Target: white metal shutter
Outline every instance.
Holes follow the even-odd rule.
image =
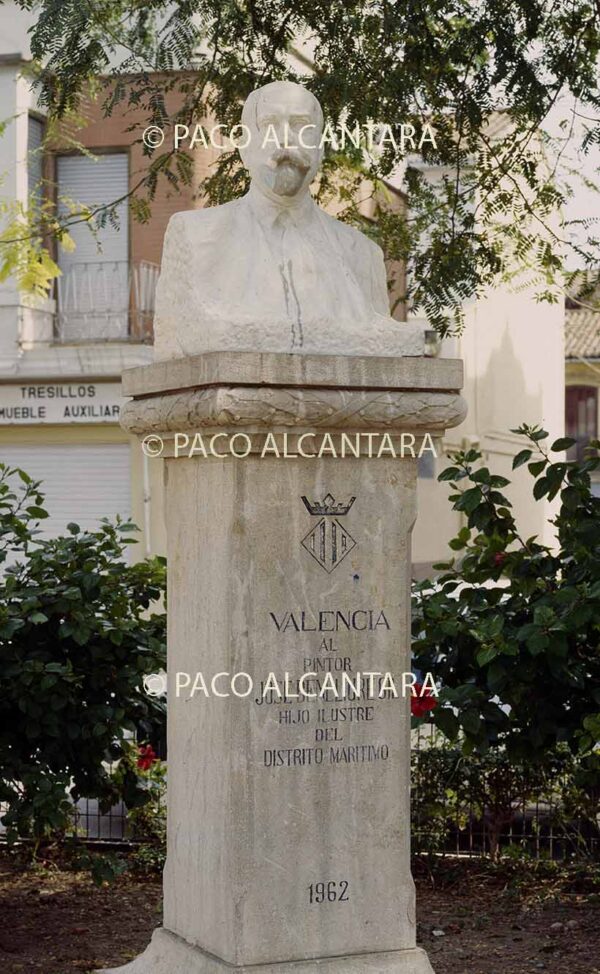
[[[131,515],[130,444],[67,444],[13,445],[0,445],[0,461],[24,469],[33,479],[42,481],[41,489],[45,497],[45,507],[51,516],[40,523],[43,537],[55,537],[66,533],[67,524],[74,521],[83,529],[94,530],[102,517],[114,518],[117,513],[128,519]]]
[[[75,243],[75,250],[69,253],[60,250],[59,263],[63,276],[58,280],[59,324],[62,340],[124,338],[128,335],[129,277],[128,203],[126,199],[117,206],[118,227],[109,222],[94,234],[85,222],[72,224],[69,231]],[[58,156],[57,161],[57,178],[60,216],[65,217],[69,214],[68,200],[94,209],[112,203],[127,194],[129,177],[128,155],[124,153],[108,153],[92,159],[85,156]]]
[[[27,171],[28,177],[28,195],[35,194],[36,202],[41,202],[42,194],[42,188],[41,184],[43,171],[42,167],[43,161],[43,157],[41,149],[44,133],[44,126],[41,120],[29,115],[28,122]]]

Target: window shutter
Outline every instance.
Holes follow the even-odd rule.
[[[40,522],[41,537],[54,537],[67,533],[67,523],[76,522],[83,530],[96,530],[102,517],[114,518],[118,514],[125,518],[131,517],[130,447],[127,443],[105,444],[18,444],[3,445],[0,451],[0,461],[22,468],[35,480],[42,480],[41,490],[45,497],[44,505],[51,516]]]
[[[94,234],[85,222],[73,224],[69,231],[76,247],[73,252],[60,251],[59,262],[62,274],[57,283],[60,335],[63,340],[127,338],[128,333],[130,290],[130,282],[127,199],[116,207],[118,227],[108,221]],[[128,193],[128,156],[124,153],[108,153],[93,159],[83,156],[59,156],[57,160],[57,176],[60,216],[68,217],[69,207],[61,198],[88,206],[92,210],[120,199]]]
[[[41,149],[44,135],[44,126],[43,122],[32,116],[28,116],[28,123],[27,168],[28,180],[28,196],[34,195],[37,203],[41,202],[42,194],[43,157]]]

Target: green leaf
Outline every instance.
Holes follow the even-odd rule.
[[[505,620],[504,616],[500,614],[496,614],[488,621],[487,630],[490,636],[496,636],[503,632]]]
[[[551,450],[555,452],[561,452],[565,451],[569,449],[576,444],[576,440],[572,438],[568,437],[564,437],[556,440],[551,446]]]
[[[39,506],[34,505],[26,508],[27,513],[36,518],[44,519],[49,516],[48,512]]]
[[[460,722],[463,728],[468,734],[477,735],[481,728],[481,718],[479,714],[476,710],[466,710],[460,714]]]
[[[437,479],[441,482],[446,481],[452,481],[456,479],[461,473],[460,469],[456,467],[447,468],[439,474]]]
[[[556,619],[556,615],[553,609],[548,606],[542,605],[534,607],[534,622],[537,626],[548,627],[554,623]]]
[[[534,656],[540,654],[550,646],[550,639],[542,633],[529,638],[526,644],[528,651]]]
[[[488,685],[493,692],[499,689],[505,682],[507,674],[504,664],[496,658],[487,669],[487,681]]]
[[[516,469],[529,461],[532,455],[532,449],[525,449],[516,454],[513,460],[512,466],[513,470]]]
[[[495,646],[486,646],[477,652],[476,658],[478,665],[482,667],[486,666],[489,663],[498,655],[499,649]]]
[[[10,619],[0,625],[0,638],[10,639],[17,631],[25,625],[24,620],[20,619]]]
[[[525,641],[535,635],[539,634],[539,626],[533,623],[527,623],[517,630],[516,637],[518,641]]]
[[[562,490],[560,495],[562,503],[566,510],[572,512],[576,511],[581,502],[581,495],[579,489],[573,486],[568,486]]]
[[[445,707],[438,707],[433,714],[435,724],[445,735],[450,741],[455,741],[459,735],[460,726],[458,718],[454,713],[452,709]]]
[[[28,616],[28,621],[34,624],[39,624],[43,623],[48,622],[48,618],[42,611],[37,611]]]
[[[457,509],[464,510],[467,514],[471,514],[477,507],[480,503],[482,498],[481,488],[475,487],[467,490],[462,494],[460,499],[456,505]]]

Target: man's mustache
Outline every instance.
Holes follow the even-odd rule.
[[[271,155],[270,163],[277,166],[287,162],[293,166],[304,172],[310,170],[311,161],[309,153],[300,147],[287,147],[278,149]]]

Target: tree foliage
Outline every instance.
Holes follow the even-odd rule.
[[[75,524],[68,525],[69,534],[49,541],[39,538],[37,524],[46,515],[40,487],[24,473],[0,464],[0,564],[4,563],[0,584],[0,799],[8,808],[2,819],[10,838],[33,835],[36,839],[67,828],[72,820],[72,802],[82,797],[97,798],[104,811],[122,798],[130,808],[143,803],[148,797],[146,782],[131,763],[119,767],[118,760],[128,749],[127,737],[136,731],[146,737],[164,721],[164,703],[143,693],[142,677],[165,665],[165,614],[153,609],[153,603],[164,595],[165,569],[161,558],[129,565],[124,552],[135,526],[105,521],[97,531],[83,531]]]
[[[568,141],[586,151],[598,143],[600,16],[594,0],[423,0],[392,4],[387,0],[210,0],[151,0],[145,4],[124,0],[19,0],[19,5],[36,10],[38,18],[31,34],[32,50],[39,63],[39,95],[54,118],[78,108],[90,82],[97,74],[109,75],[103,109],[110,115],[116,105],[142,107],[148,122],[171,131],[176,121],[190,125],[214,116],[229,127],[239,122],[242,100],[254,87],[281,77],[303,82],[321,99],[326,119],[336,126],[343,118],[350,127],[374,122],[391,125],[397,144],[386,141],[373,156],[329,145],[319,196],[337,195],[344,204],[343,217],[379,239],[389,256],[408,261],[411,300],[441,332],[461,327],[461,303],[519,268],[522,283],[534,284],[541,299],[556,300],[566,232],[555,220],[556,211],[570,194],[559,165]],[[184,155],[167,142],[158,150],[147,149],[149,167],[136,191],[136,212],[145,219],[159,180],[167,179],[173,188],[194,177]],[[402,170],[411,211],[396,214],[381,206],[375,227],[361,216],[356,199],[368,176],[379,204],[385,196],[385,180]],[[222,153],[214,170],[197,190],[219,203],[243,192],[247,182],[234,153]],[[437,146],[425,143],[417,155],[400,141],[400,124],[414,124],[418,130],[425,120],[434,125]],[[560,146],[543,132],[548,115],[562,102],[566,129]],[[598,267],[597,243],[592,226],[586,244],[577,244],[579,268]],[[423,177],[423,163],[438,168],[440,179],[434,183]],[[182,98],[175,111],[168,97],[176,90]]]
[[[551,547],[521,535],[504,490],[510,483],[480,464],[481,454],[474,450],[453,455],[452,465],[439,476],[455,488],[451,498],[454,509],[461,512],[467,522],[450,544],[460,559],[440,566],[440,578],[416,586],[413,649],[418,667],[432,671],[442,684],[438,706],[431,718],[451,740],[462,739],[465,750],[484,753],[491,748],[502,748],[510,760],[540,762],[561,742],[585,757],[585,771],[600,784],[600,625],[600,498],[593,494],[590,474],[600,466],[600,459],[594,451],[584,462],[566,461],[563,452],[575,442],[561,438],[545,449],[546,431],[526,426],[516,431],[530,442],[514,459],[514,469],[526,464],[533,479],[533,497],[558,500],[558,512],[552,522],[556,531],[556,545]]]

